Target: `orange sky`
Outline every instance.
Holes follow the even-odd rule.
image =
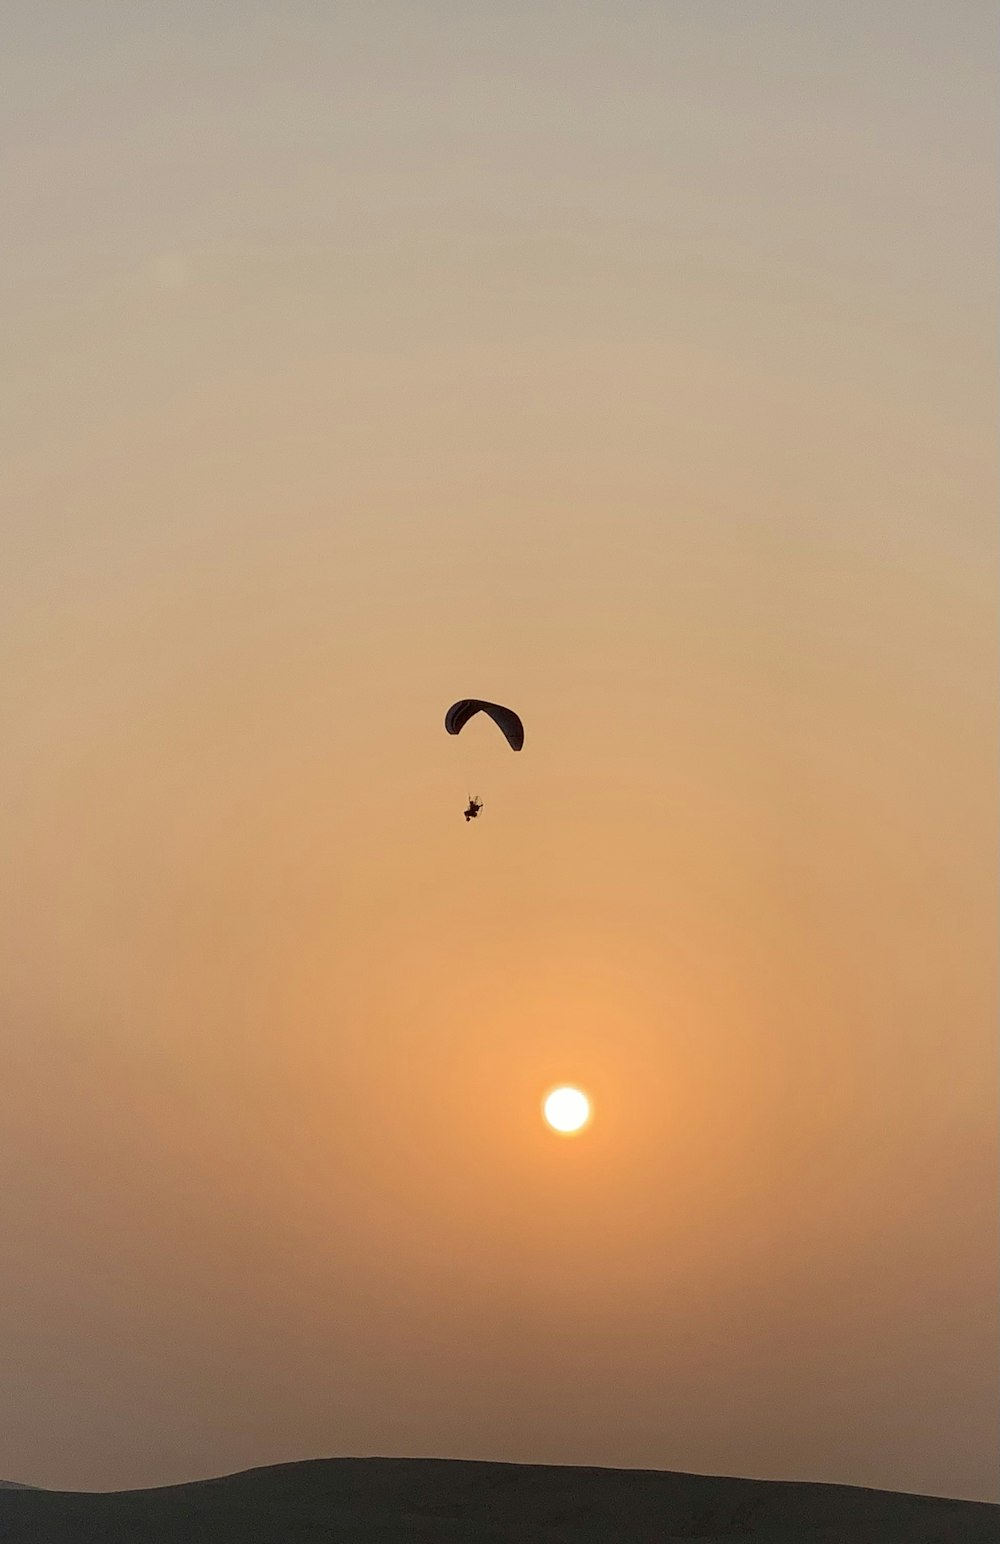
[[[55,1486],[138,1486],[310,1455],[369,1452],[685,1468],[995,1497],[997,1322],[994,6],[963,0],[805,6],[786,0],[487,5],[476,0],[176,4],[12,0],[0,86],[7,171],[4,331],[0,969],[0,1409],[6,1477]],[[464,694],[512,702],[528,729],[518,758],[483,719],[451,741],[442,713]],[[594,1124],[572,1143],[545,1133],[538,1102],[554,1081],[576,1081],[594,1097]],[[487,800],[475,826],[460,817],[470,790]]]

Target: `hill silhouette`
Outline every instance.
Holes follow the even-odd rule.
[[[321,1544],[410,1544],[612,1544],[669,1544],[672,1540],[732,1541],[736,1539],[787,1544],[993,1544],[1000,1535],[1000,1506],[834,1485],[752,1480],[657,1471],[524,1465],[428,1459],[344,1458],[301,1462],[251,1470],[221,1478],[148,1490],[90,1493],[11,1488],[0,1492],[0,1536],[6,1544]]]

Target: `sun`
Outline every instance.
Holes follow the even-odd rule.
[[[557,1132],[568,1135],[581,1131],[589,1122],[591,1114],[590,1102],[586,1095],[578,1089],[570,1086],[561,1086],[548,1093],[543,1102],[543,1111],[546,1122]]]

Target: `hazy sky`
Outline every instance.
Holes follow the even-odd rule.
[[[63,1487],[139,1486],[319,1454],[382,1453],[645,1466],[859,1483],[976,1497],[997,1496],[996,561],[995,217],[996,6],[983,0],[268,0],[7,0],[0,88],[3,170],[0,890],[0,1419],[3,1477]],[[442,732],[444,708],[469,693],[514,703],[528,728],[519,758],[482,719],[457,742]],[[590,1091],[594,1125],[575,1141],[545,1132],[538,1101],[557,1079]],[[487,801],[475,826],[460,817],[470,790]]]

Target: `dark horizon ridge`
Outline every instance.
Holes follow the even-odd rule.
[[[878,1544],[992,1544],[1000,1534],[1000,1504],[929,1496],[824,1482],[750,1479],[662,1470],[373,1456],[309,1459],[253,1468],[220,1476],[147,1489],[94,1492],[10,1488],[0,1491],[0,1535],[7,1544],[119,1544],[280,1544],[327,1539],[359,1544],[454,1540],[458,1544],[612,1544],[665,1544],[678,1539],[771,1541],[775,1544],[844,1544],[878,1540]]]

